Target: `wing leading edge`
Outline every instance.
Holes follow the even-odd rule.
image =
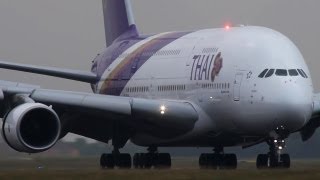
[[[91,72],[76,70],[69,69],[65,69],[50,67],[43,66],[29,65],[17,63],[13,63],[4,61],[0,61],[0,68],[5,69],[14,70],[32,73],[45,75],[63,78],[78,81],[90,83],[95,83],[99,80],[98,79],[97,75]]]

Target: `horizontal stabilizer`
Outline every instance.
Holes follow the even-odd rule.
[[[23,64],[0,61],[0,68],[5,69],[14,70],[32,73],[45,75],[62,78],[67,79],[84,82],[91,83],[96,83],[98,80],[97,75],[96,75],[91,72],[83,71],[68,69],[63,69],[51,67],[40,66]]]

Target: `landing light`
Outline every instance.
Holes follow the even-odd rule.
[[[166,106],[162,105],[160,108],[160,112],[162,115],[165,114],[166,108]]]

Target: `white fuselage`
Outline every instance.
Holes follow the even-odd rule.
[[[303,57],[298,49],[287,37],[273,30],[261,27],[235,27],[230,29],[212,29],[197,31],[186,35],[165,46],[148,60],[132,77],[122,92],[120,96],[136,97],[152,99],[164,99],[188,101],[194,105],[200,116],[193,131],[183,136],[168,140],[163,140],[139,134],[132,140],[136,143],[146,145],[158,140],[162,143],[185,141],[213,132],[213,136],[225,133],[240,135],[244,137],[256,136],[265,137],[281,126],[291,133],[300,129],[310,120],[313,109],[313,87],[309,71]],[[154,35],[136,44],[130,48],[121,56],[113,62],[103,75],[98,90],[112,68],[117,66],[125,57],[147,42],[161,35]],[[309,78],[291,74],[281,76],[274,73],[269,77],[257,77],[266,69],[274,69],[293,70],[302,69]]]

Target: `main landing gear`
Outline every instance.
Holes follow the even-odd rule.
[[[153,167],[158,169],[160,168],[164,168],[166,169],[171,168],[171,158],[170,154],[166,153],[158,153],[157,148],[149,148],[147,153],[137,153],[133,156],[133,160],[130,154],[121,154],[118,150],[114,150],[112,154],[102,154],[100,160],[100,166],[104,169],[113,169],[117,167],[121,169],[131,169],[132,165],[132,160],[134,168],[139,169],[150,169]]]
[[[108,169],[113,169],[116,167],[120,168],[121,169],[130,169],[132,166],[132,162],[131,155],[129,154],[121,154],[118,150],[114,150],[112,154],[102,154],[100,160],[100,164],[101,168]]]
[[[237,156],[234,154],[224,154],[223,152],[223,148],[215,148],[214,150],[215,152],[211,154],[201,154],[199,160],[199,164],[200,168],[205,169],[236,169],[237,167]]]
[[[267,154],[262,154],[258,155],[256,163],[256,165],[258,169],[275,168],[283,168],[287,169],[290,168],[291,162],[289,154],[283,154],[281,153],[282,151],[285,147],[285,140],[283,139],[272,139],[268,141],[268,145],[270,146],[270,152]]]
[[[158,152],[157,148],[150,148],[148,149],[149,153],[136,153],[133,158],[133,162],[134,168],[139,169],[150,169],[153,167],[157,169],[163,168],[166,169],[171,168],[171,157],[169,153],[158,153]]]

